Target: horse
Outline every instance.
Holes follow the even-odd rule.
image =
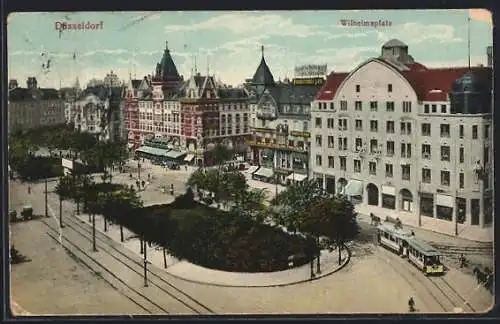
[[[487,274],[481,270],[477,267],[476,266],[473,270],[474,275],[476,276],[477,284],[480,284],[485,285],[488,279],[488,277],[491,277],[491,275]]]

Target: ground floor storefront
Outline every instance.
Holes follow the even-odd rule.
[[[492,226],[492,199],[491,192],[485,192],[481,196],[480,192],[467,194],[462,196],[456,193],[444,192],[424,192],[415,187],[398,187],[388,184],[379,184],[360,179],[316,173],[312,176],[319,182],[325,191],[331,194],[343,194],[356,204],[366,209],[368,213],[373,213],[383,219],[387,216],[396,218],[401,216],[414,226],[423,226],[423,224],[443,224],[444,228],[450,227],[451,232],[457,232],[466,227],[488,228]]]

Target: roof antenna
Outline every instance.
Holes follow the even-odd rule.
[[[471,65],[471,52],[470,54],[471,49],[471,45],[470,28],[470,24],[471,20],[470,15],[470,11],[468,11],[467,25],[468,29],[467,33],[468,43],[468,68],[470,71]]]

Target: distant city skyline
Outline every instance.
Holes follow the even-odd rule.
[[[82,87],[91,79],[102,79],[112,70],[125,83],[129,77],[140,78],[153,72],[164,51],[166,40],[180,74],[186,79],[191,75],[196,60],[197,70],[202,74],[210,73],[223,82],[235,86],[252,76],[260,60],[262,46],[264,46],[266,60],[276,80],[293,77],[294,66],[306,64],[328,64],[328,71],[348,72],[367,59],[379,55],[382,44],[395,37],[409,46],[409,52],[415,60],[429,67],[466,66],[468,62],[467,19],[470,15],[471,65],[486,64],[486,47],[492,44],[491,16],[480,8],[474,11],[466,10],[303,11],[235,12],[198,12],[50,13],[16,13],[8,16],[8,79],[16,79],[23,88],[28,77],[35,76],[42,87],[72,86],[78,76]],[[97,25],[95,29],[57,31],[64,22],[74,24],[90,22]],[[380,26],[341,26],[342,19],[371,22],[380,21],[391,23]]]

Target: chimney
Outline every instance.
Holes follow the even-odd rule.
[[[28,77],[27,84],[27,88],[30,89],[37,89],[37,81],[35,77]]]
[[[492,46],[488,46],[487,49],[487,65],[488,67],[492,67],[493,65],[493,50]]]

